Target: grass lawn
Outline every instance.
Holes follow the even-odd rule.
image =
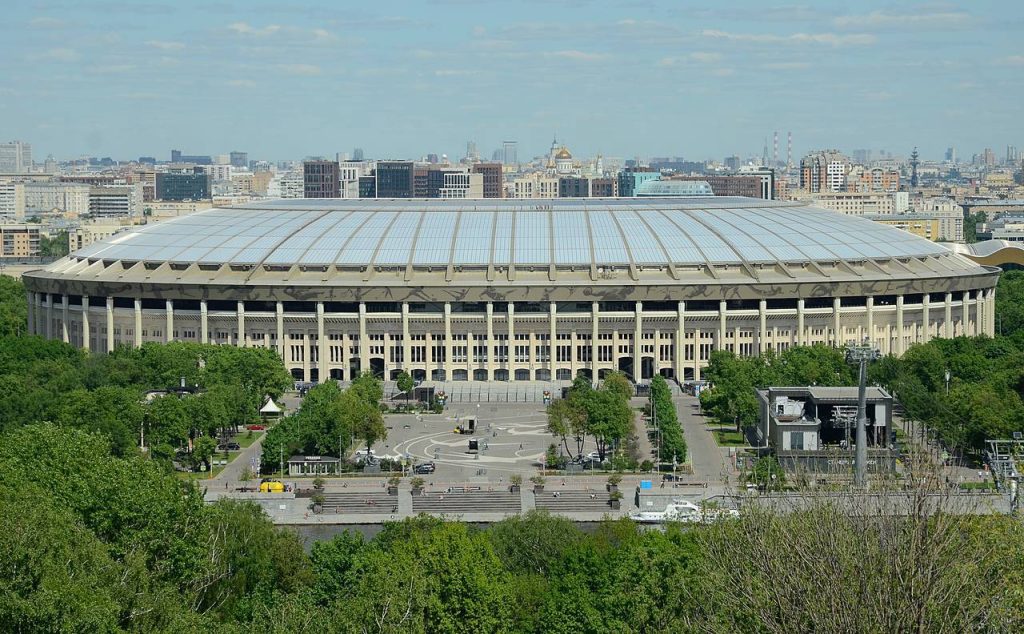
[[[249,431],[243,431],[232,438],[232,441],[237,442],[243,450],[244,449],[250,447],[254,442],[262,436],[266,432],[258,431],[253,431],[251,436]],[[235,453],[234,451],[229,453]]]
[[[211,476],[210,472],[191,472],[193,473],[176,471],[175,474],[179,479],[189,481],[196,481],[209,480]],[[216,477],[223,469],[225,467],[219,466],[214,466],[212,473],[213,473],[212,477]]]
[[[720,428],[713,431],[716,442],[720,446],[748,446],[747,440],[742,432],[737,432],[734,430]]]

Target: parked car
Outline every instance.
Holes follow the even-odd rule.
[[[251,431],[262,431],[266,429],[266,426],[261,424],[252,424],[254,425],[249,425],[248,424],[247,429]]]
[[[237,451],[241,450],[239,443],[235,442],[229,442],[218,445],[217,450],[220,451]]]
[[[427,462],[415,466],[414,471],[417,474],[431,474],[435,472],[436,467],[433,462]]]

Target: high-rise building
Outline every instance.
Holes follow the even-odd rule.
[[[800,161],[800,189],[811,193],[828,192],[838,192],[843,191],[846,183],[846,175],[850,168],[851,160],[836,150],[824,150],[810,153]]]
[[[483,198],[503,198],[503,184],[502,163],[493,162],[491,163],[478,163],[473,166],[472,171],[474,173],[482,174],[483,178]]]
[[[237,168],[244,168],[248,167],[248,156],[247,152],[237,151],[230,151],[229,157],[230,165]]]
[[[171,149],[171,163],[190,163],[198,165],[209,165],[213,163],[212,158],[208,155],[185,155],[179,150]]]
[[[33,163],[30,144],[19,141],[13,141],[5,143],[0,143],[0,173],[25,173],[31,171]]]
[[[503,141],[503,155],[502,162],[506,165],[514,165],[518,164],[517,147],[517,141]]]
[[[357,147],[353,151],[352,156],[352,160],[357,161],[364,161],[364,149]]]
[[[983,162],[985,166],[990,167],[995,166],[996,162],[995,154],[991,148],[985,148],[983,155]]]
[[[376,166],[375,177],[375,186],[376,198],[413,198],[415,193],[414,178],[414,164],[410,161],[379,161]]]
[[[650,180],[656,180],[660,178],[660,171],[654,169],[649,167],[631,167],[625,169],[618,174],[618,195],[622,197],[633,197],[637,186],[641,183]]]
[[[852,154],[853,162],[857,164],[864,165],[868,164],[871,160],[872,156],[872,151],[869,149],[855,149]]]
[[[142,198],[142,184],[130,185],[117,185],[95,186],[90,188],[89,201],[89,215],[94,218],[104,218],[136,215],[140,210]],[[171,200],[185,200],[183,199],[167,199]]]
[[[952,146],[946,149],[945,156],[945,160],[951,163],[956,163],[957,158],[956,153],[956,148]]]
[[[1017,162],[1020,157],[1016,146],[1012,145],[1008,145],[1006,151],[1006,158],[1005,162],[1007,165],[1011,165]]]
[[[175,201],[194,200],[203,200],[211,198],[211,175],[198,169],[193,171],[187,171],[160,173],[156,173],[156,187],[155,196],[157,200]]]
[[[12,222],[24,220],[26,207],[25,202],[25,183],[19,182],[0,182],[0,222]]]
[[[303,198],[340,198],[340,178],[339,165],[336,161],[320,160],[311,160],[303,162]]]

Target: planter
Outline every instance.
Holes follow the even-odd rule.
[[[387,489],[387,493],[390,495],[398,495],[398,486],[388,486]]]
[[[621,500],[617,499],[613,499],[608,502],[613,510],[619,510],[621,507]]]
[[[619,489],[617,484],[608,484],[607,483],[606,488],[609,493],[613,493],[618,491]]]
[[[543,493],[545,489],[545,485],[534,485],[534,493]]]
[[[414,496],[422,496],[424,488],[420,487],[415,487],[411,489],[411,495]]]
[[[522,490],[520,485],[510,485],[509,489],[511,494],[512,493],[518,493]]]
[[[314,504],[312,508],[314,514],[318,514],[322,513],[323,508],[322,504]]]

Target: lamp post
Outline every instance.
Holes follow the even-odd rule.
[[[947,368],[944,373],[945,385],[945,393],[947,397],[949,394],[949,384],[951,376],[950,372]]]
[[[859,364],[858,404],[856,436],[854,484],[862,488],[866,484],[867,456],[866,383],[868,362],[878,359],[881,353],[866,339],[861,345],[851,345],[847,347],[846,356],[847,362]]]

